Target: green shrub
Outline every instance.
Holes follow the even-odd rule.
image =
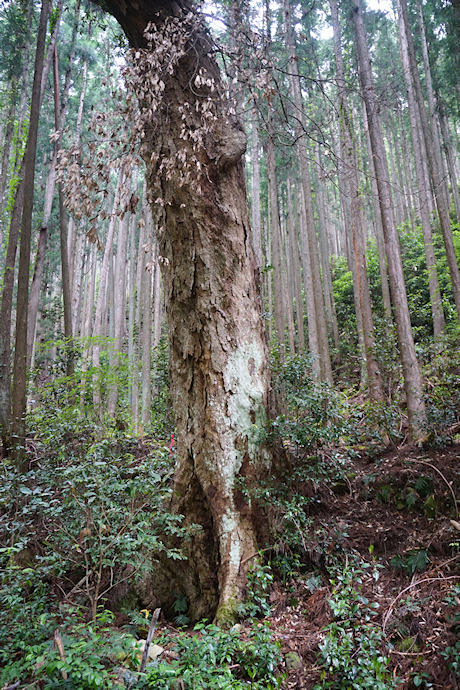
[[[269,690],[279,687],[280,681],[276,674],[281,658],[279,647],[272,639],[268,626],[261,623],[257,625],[248,633],[248,637],[244,640],[238,628],[227,631],[213,625],[207,625],[203,622],[196,625],[192,636],[179,636],[175,642],[175,651],[179,658],[170,662],[162,661],[151,666],[147,672],[146,680],[142,687],[158,690],[174,690],[180,678],[185,690],[217,689],[222,690],[242,690],[249,687],[255,690]],[[167,644],[169,639],[160,639],[159,644]]]
[[[347,566],[342,573],[337,574],[331,582],[334,586],[329,604],[335,619],[325,629],[325,636],[319,647],[319,660],[323,670],[321,676],[321,685],[317,685],[314,690],[321,690],[327,688],[333,690],[343,690],[348,687],[357,690],[390,690],[396,687],[396,681],[389,670],[389,660],[382,651],[385,641],[381,630],[372,620],[375,615],[375,604],[370,604],[367,598],[362,595],[360,590],[364,576],[378,578],[378,570],[366,574],[362,568]]]
[[[450,593],[445,599],[445,601],[451,609],[450,622],[454,633],[458,634],[460,631],[460,608],[459,604],[460,598],[460,584],[452,586]],[[457,640],[454,644],[441,651],[441,655],[445,658],[450,669],[454,672],[456,676],[460,678],[460,640]]]
[[[130,635],[123,635],[109,627],[114,615],[106,611],[98,614],[93,622],[87,623],[75,608],[66,607],[62,612],[60,626],[58,627],[57,615],[42,613],[37,621],[29,620],[29,627],[22,620],[21,631],[23,640],[17,639],[18,653],[11,659],[11,641],[6,645],[4,653],[0,652],[0,681],[7,683],[29,680],[38,681],[40,688],[69,688],[69,690],[91,690],[95,689],[108,690],[115,686],[117,659],[123,656],[125,664],[137,664],[135,641]],[[38,595],[36,590],[25,603],[24,612],[31,614]],[[55,640],[58,634],[62,648],[62,654]]]
[[[245,601],[239,605],[238,612],[241,617],[253,619],[252,618],[269,616],[271,612],[271,607],[269,603],[269,597],[271,589],[273,585],[273,576],[270,564],[264,565],[258,560],[249,569],[247,580],[247,589]]]
[[[30,645],[39,645],[50,639],[54,627],[65,623],[59,609],[59,602],[65,594],[70,602],[83,606],[87,616],[97,620],[98,606],[121,584],[127,589],[141,574],[154,566],[155,557],[162,551],[172,558],[181,558],[180,550],[167,547],[164,540],[171,534],[180,540],[190,533],[181,527],[181,517],[167,512],[164,507],[170,493],[169,482],[172,473],[167,450],[156,446],[148,452],[129,439],[117,442],[107,439],[94,443],[87,441],[51,449],[26,473],[20,473],[5,461],[0,466],[0,543],[10,545],[0,550],[0,664],[5,666],[7,675],[11,676],[11,664],[22,666]]]
[[[306,353],[285,356],[284,362],[274,359],[272,361],[275,388],[285,402],[288,413],[279,415],[272,422],[270,430],[272,435],[282,438],[300,448],[314,448],[335,443],[347,429],[346,410],[346,398],[325,382],[316,382],[312,374],[312,356]]]

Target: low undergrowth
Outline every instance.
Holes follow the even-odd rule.
[[[171,636],[167,634],[157,638],[157,643],[166,645],[170,648],[168,660],[162,660],[148,668],[145,680],[141,681],[141,687],[163,690],[173,690],[178,687],[194,689],[203,688],[229,690],[246,688],[250,687],[254,690],[273,690],[280,686],[281,679],[278,673],[281,657],[279,645],[274,640],[267,623],[259,623],[243,633],[243,626],[235,626],[228,632],[214,625],[208,625],[204,622],[195,625],[191,634],[178,635],[171,646]]]
[[[146,639],[149,615],[135,585],[166,555],[178,561],[183,557],[179,547],[199,526],[184,527],[181,518],[164,510],[171,490],[174,450],[165,442],[166,416],[161,425],[163,440],[140,441],[128,436],[128,430],[93,428],[89,422],[75,425],[75,404],[45,417],[43,411],[34,413],[36,432],[28,447],[29,471],[20,473],[4,458],[0,466],[0,687],[93,689],[119,687],[163,690],[304,688],[308,690],[379,690],[456,687],[460,673],[458,564],[460,559],[458,501],[458,383],[455,376],[456,358],[448,368],[450,388],[429,387],[429,445],[419,449],[405,445],[405,419],[400,391],[385,406],[366,403],[361,396],[312,384],[309,358],[295,356],[279,366],[278,389],[286,410],[260,433],[262,440],[275,440],[284,450],[285,476],[274,483],[270,478],[256,486],[237,487],[261,507],[271,525],[271,537],[250,569],[245,601],[239,606],[240,623],[227,631],[203,620],[190,630],[186,596],[177,597],[173,624],[161,620],[153,642],[155,651],[141,674],[139,641]],[[439,381],[446,357],[433,349],[425,352],[428,380]]]

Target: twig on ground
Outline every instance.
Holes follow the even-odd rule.
[[[149,651],[156,626],[157,625],[161,609],[157,608],[153,613],[144,649],[139,672],[143,673],[145,670],[148,658]]]
[[[58,650],[61,661],[65,663],[66,661],[64,646],[60,631],[57,627],[54,633],[54,641],[56,646]],[[61,670],[61,674],[64,681],[68,680],[68,675],[66,669],[62,668]]]
[[[451,493],[453,500],[455,508],[457,520],[459,517],[459,513],[458,504],[453,490],[451,484],[437,467],[431,463],[427,461],[418,459],[409,459],[408,457],[407,461],[428,466],[435,470],[441,477],[448,487]]]
[[[433,581],[445,581],[455,579],[460,580],[460,575],[453,575],[455,576],[442,577],[430,578],[426,578],[413,582],[405,588],[394,598],[386,612],[384,618],[383,617],[382,630],[383,634],[385,634],[386,627],[394,606],[403,594],[412,588],[423,583]]]

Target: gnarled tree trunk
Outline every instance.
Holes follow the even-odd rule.
[[[119,20],[136,52],[133,70],[139,76],[138,93],[145,118],[143,152],[148,168],[148,187],[152,200],[155,223],[162,266],[170,345],[171,386],[177,425],[178,457],[172,502],[175,510],[186,515],[186,522],[201,524],[202,530],[191,543],[188,565],[171,566],[171,574],[176,570],[175,587],[188,596],[191,619],[216,613],[219,620],[231,616],[241,595],[251,558],[257,549],[257,522],[253,507],[237,486],[239,476],[257,477],[268,469],[270,458],[254,438],[253,427],[265,424],[269,387],[266,341],[260,311],[255,261],[250,233],[242,158],[247,142],[239,122],[228,111],[210,38],[187,1],[108,0],[103,5]],[[145,51],[144,30],[149,21],[154,24],[152,49]],[[155,79],[156,86],[155,104],[144,95]],[[183,42],[182,47],[167,42],[174,32]]]

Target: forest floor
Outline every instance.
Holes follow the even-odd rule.
[[[452,585],[460,581],[460,534],[448,518],[443,516],[443,508],[452,502],[458,520],[458,508],[455,493],[460,487],[459,461],[460,443],[448,447],[423,451],[412,446],[390,449],[380,458],[357,458],[354,462],[355,472],[350,474],[349,483],[340,496],[330,491],[321,496],[314,527],[323,526],[329,551],[339,544],[343,552],[359,554],[363,561],[380,563],[379,578],[363,578],[361,593],[369,602],[379,603],[373,624],[381,627],[389,645],[390,664],[400,688],[431,687],[448,690],[460,687],[460,677],[456,678],[439,652],[454,644],[458,638],[453,625],[454,610],[444,602]],[[295,587],[296,606],[289,606],[289,596],[281,589],[276,592],[276,606],[271,627],[282,644],[283,652],[296,651],[303,661],[302,668],[289,673],[285,688],[310,688],[320,681],[321,671],[317,663],[318,646],[324,636],[323,630],[332,620],[332,611],[327,602],[331,595],[330,587],[321,587],[313,593],[300,580]]]
[[[252,668],[244,654],[234,657],[236,646],[223,650],[222,680],[216,667],[216,681],[207,686],[181,680],[181,655],[193,654],[194,642],[202,642],[197,660],[205,671],[211,657],[207,642],[214,634],[221,647],[231,641],[226,632],[187,629],[187,620],[160,621],[153,642],[162,649],[159,659],[177,680],[160,688],[215,687],[245,687],[258,664],[271,673],[249,687],[267,688],[278,658],[283,690],[380,690],[428,688],[450,690],[460,688],[460,482],[460,437],[452,435],[437,447],[392,446],[378,452],[373,446],[322,448],[312,452],[291,448],[288,481],[274,485],[267,507],[275,535],[250,574],[246,608],[234,634],[251,650]],[[13,687],[17,677],[24,687],[60,687],[57,653],[49,637],[58,624],[67,627],[66,650],[80,650],[81,627],[63,619],[59,612],[78,588],[84,563],[88,580],[94,568],[81,559],[98,552],[98,532],[92,540],[80,531],[83,518],[95,526],[99,515],[111,510],[113,534],[125,535],[126,512],[133,504],[125,484],[142,493],[142,506],[148,506],[147,523],[161,513],[163,484],[171,477],[170,449],[163,450],[158,466],[150,467],[159,447],[156,440],[90,443],[83,432],[81,438],[68,441],[50,460],[50,450],[31,454],[31,470],[25,478],[5,479],[0,495],[5,535],[14,523],[22,540],[31,535],[30,543],[41,555],[39,577],[54,584],[54,599],[31,584],[30,550],[19,546],[23,560],[5,559],[8,569],[0,599],[0,667],[4,658],[5,687]],[[134,628],[136,638],[146,636],[144,613],[111,601],[113,623],[101,633],[119,641]],[[112,649],[100,664],[100,632],[87,633],[86,650],[97,650],[95,670],[112,668]],[[68,571],[56,579],[44,548],[51,537]],[[58,673],[58,685],[44,683],[45,669],[38,665],[49,654],[49,675]],[[282,649],[267,641],[266,627]],[[76,669],[87,671],[85,658],[79,659]],[[34,650],[24,662],[24,648],[28,653],[31,644]],[[10,651],[2,656],[2,640]],[[129,548],[122,538],[117,548]],[[77,683],[73,688],[97,687]],[[116,542],[108,535],[109,548]],[[38,673],[37,684],[29,684]]]
[[[281,645],[284,660],[291,651],[297,662],[294,669],[285,669],[284,690],[294,688],[310,690],[315,687],[346,688],[352,685],[338,683],[318,660],[319,648],[334,617],[330,602],[334,587],[325,567],[329,555],[336,552],[345,567],[352,566],[353,580],[359,582],[359,609],[353,619],[353,637],[371,609],[376,611],[370,625],[382,632],[388,669],[396,680],[396,687],[410,689],[419,687],[449,690],[460,687],[460,668],[455,672],[441,653],[448,648],[454,648],[458,639],[460,600],[455,597],[446,602],[453,585],[460,583],[460,528],[456,495],[460,486],[460,441],[442,448],[420,449],[413,446],[395,447],[372,459],[358,453],[348,469],[346,482],[314,486],[315,502],[310,542],[305,534],[304,549],[309,561],[305,574],[293,578],[288,582],[276,581],[269,598],[273,613],[266,619],[274,636]],[[312,587],[311,570],[323,575],[316,580],[316,588]],[[244,623],[242,633],[250,631],[252,621]],[[304,486],[303,493],[312,491],[313,487]],[[177,633],[169,626],[172,640]]]

